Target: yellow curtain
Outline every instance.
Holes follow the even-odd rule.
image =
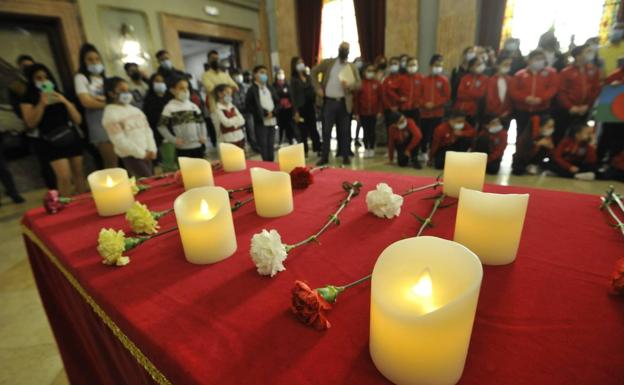
[[[500,47],[502,50],[505,40],[512,37],[512,26],[513,12],[515,8],[515,0],[507,0],[506,4],[505,9],[501,32]]]
[[[617,19],[617,14],[622,2],[621,0],[605,0],[603,7],[603,11],[599,31],[600,43],[602,45],[608,42],[608,34],[611,26]]]

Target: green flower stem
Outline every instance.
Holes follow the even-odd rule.
[[[157,233],[149,236],[128,237],[124,239],[125,251],[128,251],[136,247],[149,240],[157,237],[174,231],[179,228],[176,226],[171,228]]]
[[[423,191],[429,189],[435,189],[440,186],[443,185],[443,182],[437,181],[434,183],[423,186],[415,188],[411,188],[401,194],[401,196],[407,196],[416,192]]]
[[[443,192],[434,202],[433,208],[432,209],[428,217],[422,221],[421,227],[420,228],[416,236],[418,237],[422,234],[426,227],[432,227],[432,220],[433,216],[437,210],[440,206],[446,196]]]
[[[229,189],[227,190],[228,194],[230,194],[238,192],[248,192],[248,193],[253,191],[251,185],[245,187],[234,189]]]
[[[356,181],[352,184],[348,184],[348,188],[343,185],[343,187],[348,193],[346,198],[342,200],[338,208],[334,213],[330,215],[328,222],[316,233],[309,237],[299,242],[292,245],[285,245],[286,251],[290,252],[291,250],[309,243],[313,242],[317,242],[319,237],[334,223],[338,226],[340,224],[339,215],[345,207],[349,204],[353,197],[358,195],[361,183]]]
[[[609,186],[609,190],[607,192],[608,196],[610,196],[611,200],[615,202],[622,211],[624,212],[624,204],[623,204],[619,194],[616,193],[613,186]]]
[[[327,302],[334,303],[339,295],[347,289],[369,280],[372,276],[372,274],[368,275],[348,284],[343,286],[339,286],[327,285],[324,287],[315,289],[321,297],[323,297]]]
[[[166,215],[172,212],[173,212],[173,208],[168,209],[163,211],[151,211],[151,213],[155,220],[159,220],[160,219]]]
[[[234,212],[240,209],[241,207],[254,200],[254,198],[252,197],[242,201],[236,201],[233,207],[231,208],[232,212]]]
[[[142,177],[137,179],[137,181],[152,180],[157,180],[164,179],[169,177],[173,177],[175,174],[175,172],[168,172],[170,173],[166,173],[149,177]]]
[[[624,224],[614,212],[610,206],[611,201],[610,199],[605,197],[601,197],[601,200],[603,203],[602,207],[607,210],[607,211],[616,222],[616,223],[615,227],[619,228],[620,232],[624,235]]]

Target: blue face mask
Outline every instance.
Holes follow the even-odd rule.
[[[46,92],[50,92],[54,89],[54,85],[50,80],[47,80],[43,81],[37,81],[35,82],[35,86],[41,91]]]
[[[228,104],[232,103],[232,99],[233,100],[231,95],[225,95],[224,97],[224,101],[227,105]]]
[[[87,70],[93,75],[100,75],[104,70],[104,66],[102,63],[98,63],[96,64],[91,64],[87,65]]]
[[[118,95],[118,100],[120,104],[126,105],[130,104],[133,100],[133,95],[129,92],[123,92]]]
[[[266,74],[260,74],[259,77],[259,81],[264,84],[266,84],[268,81],[268,75]]]
[[[171,60],[167,59],[165,60],[164,60],[160,63],[163,68],[169,70],[173,68],[173,66]]]
[[[161,94],[163,94],[167,91],[167,87],[165,83],[163,82],[154,82],[153,84],[153,88],[154,92]]]

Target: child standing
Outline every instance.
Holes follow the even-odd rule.
[[[221,84],[215,88],[216,110],[217,119],[219,123],[220,137],[221,141],[225,143],[230,143],[236,145],[244,150],[245,148],[245,139],[244,130],[245,120],[237,108],[233,103],[232,89],[229,85]]]
[[[202,116],[201,110],[190,99],[189,82],[183,77],[176,75],[169,78],[168,83],[169,90],[174,97],[167,104],[163,110],[159,124],[158,129],[162,136],[167,142],[175,144],[176,148],[177,156],[181,156],[199,158],[203,158],[207,136],[207,131],[205,122]]]
[[[491,174],[497,174],[500,168],[502,158],[507,145],[507,132],[504,128],[500,117],[488,117],[483,122],[485,130],[482,130],[476,139],[474,147],[474,151],[488,154],[486,170],[486,173]]]
[[[390,125],[388,130],[389,134],[388,143],[388,151],[389,163],[393,163],[394,151],[396,148],[397,156],[397,162],[400,167],[406,167],[411,159],[415,168],[419,169],[423,168],[417,158],[418,146],[422,137],[422,133],[414,121],[400,113],[392,113],[389,117],[389,121]]]
[[[356,118],[362,126],[364,131],[364,146],[365,148],[363,156],[369,158],[374,156],[375,140],[375,130],[377,119],[381,117],[383,112],[383,97],[384,97],[382,85],[380,81],[376,79],[375,68],[372,64],[368,64],[363,69],[361,76],[363,80],[361,88],[355,93],[353,111]]]
[[[420,125],[423,135],[423,139],[420,146],[421,152],[421,160],[426,160],[426,155],[432,140],[433,133],[436,127],[442,123],[442,119],[444,115],[444,107],[450,99],[451,91],[448,78],[443,73],[443,57],[439,54],[434,54],[430,60],[430,75],[423,77],[422,96],[420,114]]]
[[[468,151],[477,132],[473,126],[466,121],[466,116],[464,112],[457,110],[453,110],[450,115],[448,121],[442,123],[435,128],[429,156],[429,163],[437,169],[444,169],[445,155],[447,151],[455,151],[464,152]]]
[[[116,77],[106,79],[104,86],[107,104],[104,110],[102,124],[105,129],[112,144],[116,155],[120,157],[124,165],[131,175],[138,178],[153,176],[152,160],[156,159],[156,145],[152,131],[145,115],[141,110],[131,104],[133,100],[133,95],[129,89],[129,84],[124,79]]]
[[[545,158],[552,158],[554,147],[552,136],[555,127],[554,120],[550,115],[536,116],[531,117],[531,125],[530,129],[526,129],[518,138],[516,146],[516,152],[513,157],[512,168],[513,175],[523,175],[527,173],[535,175],[546,165]]]
[[[570,128],[569,136],[561,140],[555,150],[552,168],[559,176],[584,180],[595,180],[595,175],[597,158],[594,146],[591,144],[594,132],[593,128],[583,123],[578,123]]]

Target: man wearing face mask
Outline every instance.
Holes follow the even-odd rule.
[[[423,139],[421,142],[421,161],[426,161],[426,155],[432,140],[434,130],[442,121],[444,114],[444,107],[450,101],[451,93],[450,86],[448,78],[444,75],[443,60],[443,56],[439,54],[434,54],[430,60],[430,75],[423,77],[423,82],[420,115],[420,125],[423,135]]]
[[[147,81],[139,69],[138,64],[129,62],[124,64],[124,69],[128,78],[129,90],[133,96],[132,105],[140,109],[144,108],[143,107],[143,102],[146,94],[149,88]]]
[[[462,77],[458,88],[456,101],[453,108],[462,111],[466,114],[466,119],[471,125],[475,126],[478,121],[479,110],[486,91],[488,78],[483,73],[486,67],[482,60],[477,57],[469,61],[468,66],[470,72]]]
[[[159,50],[155,56],[158,61],[159,65],[157,72],[167,80],[171,77],[176,76],[185,76],[184,72],[179,70],[174,67],[172,62],[170,56],[169,52],[165,50]]]
[[[448,121],[442,123],[435,129],[431,146],[428,163],[437,169],[444,169],[445,157],[447,151],[452,151],[467,152],[471,146],[473,139],[477,133],[476,129],[466,121],[465,113],[458,110],[453,110],[450,115]]]
[[[555,143],[558,143],[572,124],[576,122],[582,122],[586,121],[592,106],[600,91],[600,74],[598,69],[592,63],[594,57],[592,48],[585,45],[573,48],[572,53],[575,62],[570,64],[559,74],[560,80],[560,85],[557,99],[559,108],[555,133],[553,137]]]
[[[512,59],[510,68],[509,75],[513,76],[520,70],[526,67],[526,62],[519,47],[520,47],[520,40],[516,38],[511,37],[506,40],[504,44],[504,54]]]
[[[237,84],[227,72],[222,70],[219,54],[216,50],[211,50],[208,54],[208,61],[209,69],[205,71],[202,77],[202,81],[206,91],[206,104],[209,110],[214,127],[219,127],[218,119],[215,113],[216,111],[216,100],[214,94],[215,87],[220,84],[225,84],[231,86],[234,92],[238,91],[239,88]]]
[[[359,74],[355,65],[348,62],[349,48],[349,43],[344,42],[339,45],[338,57],[324,60],[311,70],[311,81],[318,98],[322,98],[322,114],[323,130],[322,151],[321,158],[316,164],[325,165],[329,160],[331,134],[334,124],[336,125],[339,151],[338,156],[342,156],[344,165],[350,165],[350,124],[353,101],[353,92],[361,88],[361,82]],[[322,75],[322,82],[319,84],[319,75]]]
[[[402,101],[400,91],[402,76],[400,72],[400,62],[398,57],[393,57],[389,59],[388,73],[387,77],[383,80],[384,99],[385,111],[386,125],[389,126],[389,118],[392,112],[398,112]]]
[[[600,57],[604,62],[604,70],[607,75],[610,74],[618,68],[618,59],[624,55],[624,44],[621,42],[624,38],[624,23],[618,22],[613,25],[608,36],[610,41],[605,45],[599,48],[598,52]]]
[[[505,130],[509,129],[509,124],[511,119],[512,107],[512,103],[510,95],[508,91],[511,83],[511,78],[509,75],[512,59],[504,52],[497,58],[496,74],[492,76],[488,79],[487,86],[485,108],[486,116],[494,116],[498,117]]]
[[[542,115],[550,113],[551,101],[558,91],[559,85],[559,77],[556,71],[552,68],[546,68],[546,58],[542,49],[538,49],[531,52],[528,56],[528,66],[514,75],[509,91],[515,108],[515,117],[517,124],[518,137],[527,126],[532,115]]]
[[[504,152],[507,146],[507,130],[505,130],[501,121],[497,116],[488,116],[482,120],[482,125],[485,129],[481,131],[475,141],[473,151],[486,153],[488,155],[486,169],[486,173],[494,175],[498,173]]]
[[[548,67],[554,68],[558,73],[565,67],[566,63],[566,57],[561,53],[560,49],[560,45],[554,33],[554,29],[550,29],[542,35],[539,40],[538,47],[544,51],[547,68]]]
[[[406,72],[399,83],[400,103],[399,109],[402,114],[411,119],[418,124],[420,120],[419,111],[420,104],[422,97],[423,76],[418,71],[418,60],[415,58],[408,58],[406,65]]]

